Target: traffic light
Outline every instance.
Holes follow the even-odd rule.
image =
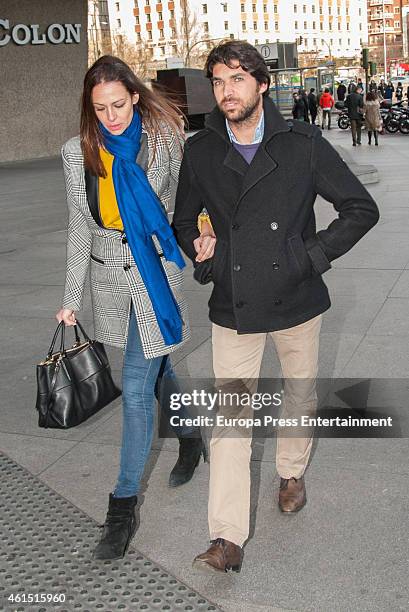
[[[376,63],[371,61],[370,63],[369,61],[369,66],[370,76],[372,77],[376,75],[377,73],[377,65]]]
[[[366,70],[368,69],[369,65],[369,49],[367,48],[362,48],[361,53],[361,66]]]

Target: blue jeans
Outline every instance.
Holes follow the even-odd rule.
[[[169,416],[174,413],[170,410],[169,397],[171,393],[180,393],[179,387],[168,356],[146,359],[144,355],[136,319],[132,308],[130,317],[126,350],[125,351],[122,378],[122,401],[123,409],[122,442],[120,464],[120,471],[114,493],[114,497],[127,497],[136,495],[139,490],[141,477],[150,452],[153,435],[155,403],[154,399],[155,393],[163,411]],[[189,427],[172,428],[179,437],[187,436],[195,432],[195,428]],[[183,417],[183,409],[178,411],[179,416]]]

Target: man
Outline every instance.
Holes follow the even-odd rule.
[[[325,88],[323,94],[320,99],[319,103],[321,107],[323,112],[322,121],[322,129],[324,129],[327,121],[329,131],[331,128],[331,117],[332,109],[334,105],[334,100],[328,88]]]
[[[273,337],[285,380],[302,382],[286,409],[294,414],[313,413],[316,406],[315,379],[317,374],[319,334],[322,313],[330,307],[328,291],[320,275],[331,267],[330,262],[348,251],[378,220],[378,210],[371,197],[317,128],[299,121],[285,122],[268,95],[270,75],[262,57],[249,43],[230,41],[213,49],[207,58],[206,71],[211,80],[217,105],[208,118],[204,129],[187,140],[179,180],[174,219],[174,225],[179,244],[196,265],[195,277],[205,283],[212,279],[214,286],[209,303],[212,326],[213,367],[216,380],[237,380],[250,385],[258,379],[267,333]],[[240,571],[243,557],[243,547],[249,532],[251,431],[232,436],[221,429],[210,441],[209,520],[211,547],[193,560],[196,567],[222,571]],[[276,465],[280,476],[279,507],[285,513],[298,512],[306,503],[304,475],[311,449],[312,435],[296,438],[278,435]],[[326,229],[316,232],[313,208],[317,193],[332,203],[340,217]],[[198,235],[197,218],[203,207],[207,208],[216,237]]]
[[[358,78],[357,86],[356,86],[359,93],[364,94],[365,92],[365,87],[363,82],[361,78]]]
[[[346,86],[342,83],[340,83],[337,89],[337,97],[338,101],[342,102],[345,100],[345,96],[347,91]]]
[[[363,96],[358,93],[356,86],[351,87],[351,93],[347,97],[345,105],[348,111],[348,116],[351,123],[351,127],[353,146],[361,145],[361,131],[363,115]]]
[[[315,94],[315,88],[311,88],[309,93],[308,96],[308,104],[309,110],[311,117],[311,122],[314,126],[317,118],[317,106],[318,108],[317,98]]]

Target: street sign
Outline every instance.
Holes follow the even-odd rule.
[[[166,59],[166,63],[167,69],[177,69],[182,68],[184,67],[184,63],[183,58],[177,57],[170,57]]]
[[[256,48],[262,56],[263,58],[266,62],[276,60],[278,59],[278,52],[277,43],[268,43],[270,44],[256,45]]]

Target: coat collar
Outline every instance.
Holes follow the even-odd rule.
[[[240,195],[240,201],[250,189],[271,172],[275,170],[278,166],[277,160],[273,159],[269,152],[266,148],[266,144],[275,136],[280,133],[289,132],[291,128],[282,116],[270,98],[263,98],[264,120],[264,134],[263,139],[250,165],[246,162],[240,153],[235,149],[230,140],[226,128],[224,116],[217,107],[211,112],[206,121],[206,128],[215,132],[224,140],[228,147],[224,161],[224,166],[243,176],[242,189]]]
[[[97,225],[104,228],[100,214],[99,199],[99,182],[98,177],[90,172],[89,170],[85,169],[85,185],[89,209],[92,216]],[[142,130],[141,139],[141,146],[136,161],[146,173],[147,171],[149,158],[148,141],[148,137],[146,132]]]

